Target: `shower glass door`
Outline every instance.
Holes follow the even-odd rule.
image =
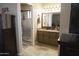
[[[29,44],[32,44],[32,35],[31,37],[32,31],[32,23],[31,10],[22,10],[21,14],[22,12],[22,33],[23,41],[23,45],[25,45],[25,46]]]

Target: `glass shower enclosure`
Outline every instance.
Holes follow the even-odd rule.
[[[23,46],[27,46],[32,45],[32,19],[31,10],[21,10],[21,15],[22,13],[21,17],[22,15],[22,34]]]

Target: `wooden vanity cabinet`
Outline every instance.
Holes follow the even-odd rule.
[[[37,31],[37,40],[39,43],[43,43],[48,45],[52,45],[57,46],[58,45],[57,41],[59,37],[59,33],[58,32],[54,32],[44,31]]]

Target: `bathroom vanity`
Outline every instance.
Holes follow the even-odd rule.
[[[41,23],[41,27],[40,25],[41,28],[38,28],[37,31],[36,41],[40,43],[47,44],[47,45],[58,46],[58,42],[57,41],[59,37],[59,33],[60,23],[60,13],[58,12],[54,13],[42,13],[42,19],[40,23]]]
[[[57,30],[50,30],[42,29],[38,29],[37,32],[37,40],[39,43],[43,43],[48,45],[52,45],[57,46],[58,45],[57,40],[59,37],[59,31]]]

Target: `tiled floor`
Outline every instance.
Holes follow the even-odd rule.
[[[23,36],[22,40],[23,42],[23,46],[24,48],[29,46],[32,45],[32,41],[30,36]]]
[[[23,48],[23,50],[21,54],[23,56],[57,56],[58,54],[58,48],[56,47],[51,47],[45,46],[35,45],[37,46],[32,47],[34,46],[29,46],[25,48]]]

